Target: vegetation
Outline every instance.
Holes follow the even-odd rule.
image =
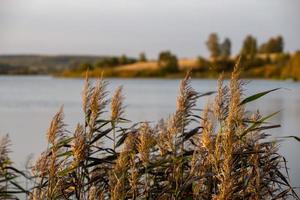
[[[184,75],[186,70],[190,70],[194,72],[194,77],[217,78],[220,72],[224,72],[224,76],[228,78],[236,63],[240,59],[244,68],[241,76],[248,78],[261,78],[288,79],[299,80],[300,75],[298,57],[300,52],[292,53],[284,52],[284,41],[282,36],[272,37],[262,44],[258,44],[256,38],[251,35],[245,37],[238,55],[232,55],[231,48],[232,44],[230,39],[226,37],[221,41],[216,33],[211,33],[207,40],[206,45],[210,54],[210,58],[201,57],[190,59],[178,59],[177,56],[169,51],[163,51],[159,53],[157,60],[148,60],[145,53],[141,52],[138,58],[130,58],[125,55],[105,57],[97,56],[15,56],[0,56],[0,74],[50,74],[58,76],[71,77],[84,77],[87,69],[90,71],[90,76],[95,77],[99,77],[102,73],[107,77],[172,77],[178,78]]]
[[[220,48],[218,35],[215,33],[211,33],[208,38],[207,43],[206,41],[206,45],[210,53],[210,57],[212,58],[216,58],[220,56],[221,51]]]
[[[139,61],[142,62],[146,62],[147,61],[146,54],[143,52],[141,52],[139,56]]]
[[[245,39],[243,43],[242,48],[240,54],[245,57],[248,58],[253,59],[255,56],[257,52],[257,42],[255,38],[250,35],[248,35]]]
[[[284,48],[283,38],[280,36],[278,36],[274,38],[270,38],[268,42],[265,43],[260,46],[259,51],[261,53],[282,53]]]
[[[120,65],[134,63],[136,60],[132,58],[129,58],[124,55],[119,57],[105,56],[68,56],[64,55],[56,56],[27,55],[26,55],[0,55],[0,74],[53,74],[60,73],[65,70],[80,71],[82,70],[85,71],[87,65],[92,68],[113,67]]]
[[[284,70],[282,74],[283,77],[291,78],[295,80],[300,80],[300,52],[296,52],[295,55],[292,56],[291,59],[288,60],[287,66]]]
[[[82,95],[82,108],[85,120],[77,125],[74,131],[67,130],[64,121],[63,108],[52,118],[47,134],[48,146],[32,168],[33,175],[31,179],[33,185],[31,189],[26,190],[29,199],[110,199],[114,200],[131,199],[213,199],[217,200],[234,199],[286,199],[290,197],[299,199],[288,181],[285,160],[278,152],[278,141],[269,138],[265,130],[280,127],[265,122],[276,113],[263,117],[259,112],[251,113],[245,110],[246,105],[274,90],[264,92],[247,97],[242,94],[244,83],[239,80],[240,69],[236,66],[232,74],[229,85],[223,85],[222,75],[219,79],[216,96],[213,101],[206,104],[200,113],[196,106],[197,99],[205,96],[214,94],[214,92],[202,93],[197,92],[191,87],[189,73],[180,83],[175,112],[169,118],[161,120],[156,124],[145,122],[133,123],[123,117],[125,113],[121,86],[117,89],[109,101],[106,88],[107,84],[102,78],[93,85],[86,79]],[[8,184],[11,180],[6,170],[9,165],[2,164],[7,162],[1,162],[1,190],[0,197],[5,199],[9,196],[13,197],[14,193],[9,189],[16,186]],[[8,148],[7,143],[2,140],[0,160],[9,160],[7,156]],[[110,103],[110,110],[106,109]]]
[[[178,64],[177,57],[174,55],[169,51],[164,51],[159,54],[158,63],[159,68],[160,68],[162,73],[171,73],[178,72]]]
[[[230,57],[231,53],[231,42],[229,38],[225,38],[224,42],[221,44],[221,57],[229,59],[228,58]]]

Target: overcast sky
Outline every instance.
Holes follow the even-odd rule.
[[[0,0],[0,54],[15,54],[19,53],[26,54],[77,54],[116,55],[125,54],[136,57],[143,50],[149,57],[156,57],[161,50],[170,50],[181,57],[191,57],[202,54],[207,56],[207,51],[204,43],[209,33],[217,32],[222,41],[225,37],[231,38],[233,45],[233,51],[237,53],[242,41],[247,34],[251,34],[257,37],[259,44],[270,37],[280,34],[284,37],[286,50],[295,50],[300,49],[300,0]]]

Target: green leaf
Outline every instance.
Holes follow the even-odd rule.
[[[285,136],[280,138],[292,138],[298,141],[299,143],[300,141],[300,137],[294,136]]]
[[[282,88],[277,88],[263,92],[258,93],[250,96],[244,99],[240,104],[240,105],[244,105],[245,104],[253,101],[271,92],[281,89]]]
[[[257,127],[263,123],[267,120],[280,112],[281,111],[276,111],[278,112],[275,112],[255,122],[243,132],[240,136],[240,138],[241,138],[247,134],[249,132],[255,130],[257,130]],[[277,124],[276,126],[278,126]]]

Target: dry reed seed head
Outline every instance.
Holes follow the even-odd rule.
[[[157,143],[160,153],[161,156],[165,155],[165,154],[167,151],[166,142],[167,144],[168,138],[167,129],[167,125],[163,119],[161,119],[158,123],[156,129],[156,131],[154,132],[158,133],[157,138]]]
[[[106,87],[107,83],[102,79],[98,79],[96,83],[96,85],[93,89],[91,96],[90,104],[91,118],[92,127],[101,113],[104,112],[105,106],[106,106],[108,101],[105,99],[107,94],[106,89]]]
[[[49,164],[48,168],[49,172],[49,179],[54,178],[57,172],[58,172],[57,157],[57,152],[54,150],[52,150]]]
[[[230,195],[232,192],[233,183],[237,181],[232,177],[233,165],[232,167],[233,161],[233,157],[232,159],[233,153],[233,142],[232,135],[234,135],[230,132],[225,132],[223,136],[223,143],[222,141],[223,150],[224,154],[223,155],[224,160],[223,160],[221,168],[219,173],[218,176],[220,176],[220,182],[221,180],[219,187],[220,191],[216,199],[229,199],[233,198]]]
[[[126,171],[128,166],[129,161],[130,151],[132,151],[134,148],[135,142],[133,137],[130,133],[127,138],[125,140],[123,148],[118,157],[116,161],[116,164],[114,168],[115,173],[123,173],[125,169]]]
[[[89,99],[91,94],[91,90],[90,85],[88,74],[88,70],[87,70],[85,78],[84,85],[82,92],[82,108],[84,113],[87,113],[87,109],[89,104]]]
[[[35,164],[32,169],[32,173],[35,175],[40,176],[38,177],[43,177],[47,174],[48,170],[48,168],[50,161],[49,157],[47,152],[43,152],[38,158],[35,163]]]
[[[130,172],[129,182],[131,189],[131,190],[136,191],[138,182],[138,170],[136,164],[135,158],[135,154],[131,154],[130,159],[130,169],[129,174]]]
[[[130,153],[129,153],[132,141],[129,141],[133,138],[127,137],[123,148],[118,157],[116,161],[116,163],[111,174],[110,173],[109,182],[111,194],[111,199],[115,199],[116,200],[120,199],[124,199],[124,195],[125,181],[127,174],[126,175],[130,162]]]
[[[224,153],[223,171],[224,175],[221,186],[221,194],[227,193],[230,188],[228,185],[232,184],[231,179],[232,165],[232,157],[235,140],[234,141],[234,136],[238,134],[237,131],[238,128],[241,124],[243,113],[244,115],[242,106],[240,106],[241,90],[239,78],[240,71],[239,68],[239,64],[237,64],[234,69],[232,73],[229,88],[230,93],[228,109],[228,115],[226,121],[226,130],[222,138],[223,138],[222,144]]]
[[[117,121],[121,118],[124,113],[124,109],[123,102],[124,98],[122,94],[122,91],[123,87],[121,86],[119,86],[115,91],[111,101],[111,119],[113,122]]]
[[[217,95],[216,95],[213,108],[214,108],[214,115],[218,120],[222,119],[222,106],[224,102],[223,101],[224,92],[223,83],[224,75],[225,74],[221,73],[218,80],[217,87]]]
[[[209,118],[209,109],[210,103],[207,103],[204,110],[201,123],[202,131],[201,138],[201,142],[204,148],[209,151],[212,151],[212,148],[211,143],[212,145],[211,137],[212,127],[212,123]]]
[[[221,160],[222,148],[222,132],[218,132],[216,135],[216,137],[214,147],[214,167],[216,171],[219,171],[219,164]]]
[[[111,180],[114,180],[115,174],[122,174],[125,170],[126,172],[129,163],[130,155],[135,149],[135,139],[133,135],[131,134],[129,134],[125,140],[124,143],[123,147],[116,161],[116,163],[113,170],[114,171],[112,177],[114,178]],[[118,175],[117,176],[118,178]]]
[[[11,152],[9,148],[10,148],[11,142],[9,138],[8,134],[4,136],[1,136],[0,141],[0,168],[3,164],[7,165],[11,164],[11,162],[9,158],[8,154]]]
[[[138,153],[139,151],[141,161],[145,164],[149,163],[150,157],[150,150],[153,146],[155,142],[152,131],[148,123],[147,122],[143,122],[145,123],[142,123],[139,129],[139,140],[137,145]]]
[[[130,152],[131,152],[135,151],[136,147],[135,148],[136,143],[136,139],[134,135],[132,134],[128,134],[128,135],[124,142],[124,147],[123,151]]]
[[[56,139],[64,137],[65,131],[65,125],[63,121],[64,117],[63,112],[63,107],[61,107],[57,113],[56,113],[51,122],[46,135],[47,135],[48,144],[49,143],[53,145],[56,143]]]
[[[72,151],[74,159],[74,164],[77,165],[82,161],[85,159],[86,152],[87,148],[86,139],[84,133],[84,129],[82,125],[78,124],[76,129],[74,135],[73,143],[71,149],[72,147]]]
[[[227,123],[227,128],[229,133],[235,134],[235,131],[234,133],[233,129],[235,125],[239,125],[241,122],[243,114],[243,106],[240,105],[241,97],[242,91],[241,93],[242,88],[241,87],[241,82],[239,81],[239,77],[240,71],[238,63],[234,68],[234,71],[232,72],[229,89],[230,93],[230,96],[228,110],[228,116],[226,121]]]
[[[177,134],[180,130],[180,127],[178,127],[178,118],[176,114],[172,114],[174,115],[170,115],[167,121],[167,125],[166,130],[167,136],[166,134],[167,139],[166,144],[167,148],[171,149],[172,152],[176,151],[175,150],[175,145],[177,138],[176,139]]]
[[[187,117],[192,114],[192,109],[196,104],[197,96],[197,92],[191,87],[190,78],[190,73],[187,73],[184,79],[182,80],[181,81],[179,87],[179,94],[176,101],[176,114],[178,118],[178,119],[181,123],[182,128],[187,125],[188,125]],[[185,122],[182,124],[183,120]]]

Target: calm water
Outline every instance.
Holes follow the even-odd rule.
[[[81,107],[81,92],[83,81],[79,79],[58,79],[46,76],[42,77],[20,76],[16,77],[8,76],[0,76],[0,134],[4,134],[9,133],[12,143],[12,157],[17,165],[22,165],[30,153],[34,153],[36,155],[46,147],[45,137],[45,133],[52,117],[62,104],[64,105],[65,113],[65,120],[70,130],[73,130],[77,122],[82,122]],[[179,80],[141,79],[109,79],[110,84],[108,89],[112,89],[119,85],[124,85],[125,101],[127,108],[126,114],[128,119],[135,121],[147,120],[152,121],[156,121],[163,117],[167,117],[175,108],[175,102]],[[248,106],[248,109],[253,110],[260,109],[261,113],[265,114],[269,114],[279,110],[282,112],[272,119],[272,123],[280,123],[282,127],[272,132],[273,136],[295,135],[300,136],[300,83],[276,81],[253,80],[247,85],[246,95],[279,87],[284,88],[267,96]],[[281,153],[286,156],[290,170],[291,180],[294,186],[300,186],[300,143],[293,140],[289,140],[282,143],[280,149]],[[196,90],[202,92],[214,90],[216,86],[216,80],[193,80],[192,85]],[[204,99],[197,103],[203,107]]]

